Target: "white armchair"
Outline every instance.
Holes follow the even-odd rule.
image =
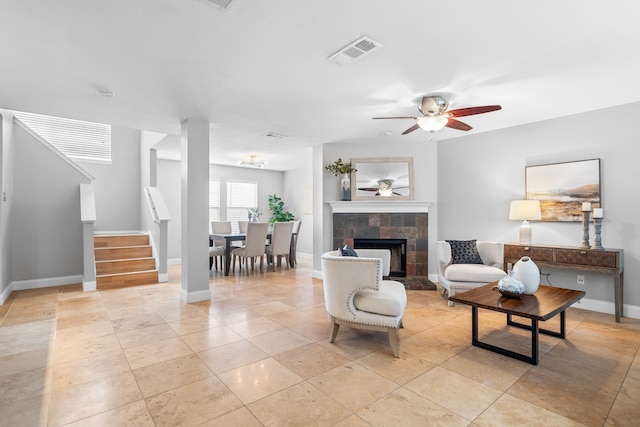
[[[442,295],[448,290],[448,297],[453,296],[457,290],[469,290],[501,279],[507,275],[503,270],[504,250],[502,242],[480,241],[476,242],[478,252],[482,260],[483,264],[456,264],[452,263],[451,245],[445,241],[436,241],[436,248],[439,282],[442,287]],[[448,304],[450,307],[453,303],[450,300]]]
[[[388,332],[389,340],[393,355],[399,358],[399,341],[397,330],[401,327],[407,301],[406,289],[402,283],[391,280],[383,280],[383,276],[389,275],[390,257],[390,250],[364,249],[357,249],[358,257],[340,256],[337,251],[327,252],[321,256],[325,304],[333,325],[330,342],[334,342],[340,325],[345,325],[349,327]]]

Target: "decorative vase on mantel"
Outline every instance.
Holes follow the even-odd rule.
[[[341,201],[351,201],[351,189],[350,174],[348,173],[343,173],[341,177]]]
[[[352,173],[358,171],[353,166],[351,162],[344,163],[340,157],[334,162],[326,166],[325,165],[325,169],[331,172],[333,176],[340,177],[340,201],[351,201],[351,183],[350,178]]]

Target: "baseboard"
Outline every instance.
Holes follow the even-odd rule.
[[[322,271],[318,270],[312,270],[312,276],[313,278],[323,280]]]
[[[6,302],[10,295],[13,290],[13,283],[10,283],[0,294],[0,305],[4,305],[5,301]]]
[[[43,288],[50,287],[67,285],[76,284],[82,283],[82,275],[74,275],[72,276],[64,276],[58,277],[37,279],[18,281],[13,281],[12,283],[14,291],[23,290]]]
[[[91,281],[83,281],[82,283],[84,292],[96,291],[97,289],[97,281],[95,280]]]
[[[608,314],[615,315],[615,305],[613,302],[584,298],[571,306],[575,308],[587,310]],[[623,317],[638,319],[640,319],[640,307],[638,306],[624,305],[623,310]]]
[[[296,255],[297,258],[306,259],[313,259],[313,254],[307,253],[297,252]]]
[[[174,259],[168,259],[167,262],[168,265],[182,265],[181,258],[176,258]]]
[[[192,303],[209,300],[211,299],[211,293],[209,289],[198,291],[189,292],[184,289],[181,289],[180,297],[182,302],[188,303]]]
[[[158,277],[159,284],[160,283],[168,282],[168,273],[164,273],[160,274],[159,272]]]

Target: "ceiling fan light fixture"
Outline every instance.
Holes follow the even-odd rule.
[[[417,123],[419,127],[423,129],[432,133],[441,129],[446,126],[448,122],[448,118],[443,116],[424,116],[417,119]]]

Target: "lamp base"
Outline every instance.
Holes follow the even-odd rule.
[[[528,221],[526,220],[525,219],[519,229],[519,243],[522,245],[531,245],[532,243],[532,230],[530,225]]]

